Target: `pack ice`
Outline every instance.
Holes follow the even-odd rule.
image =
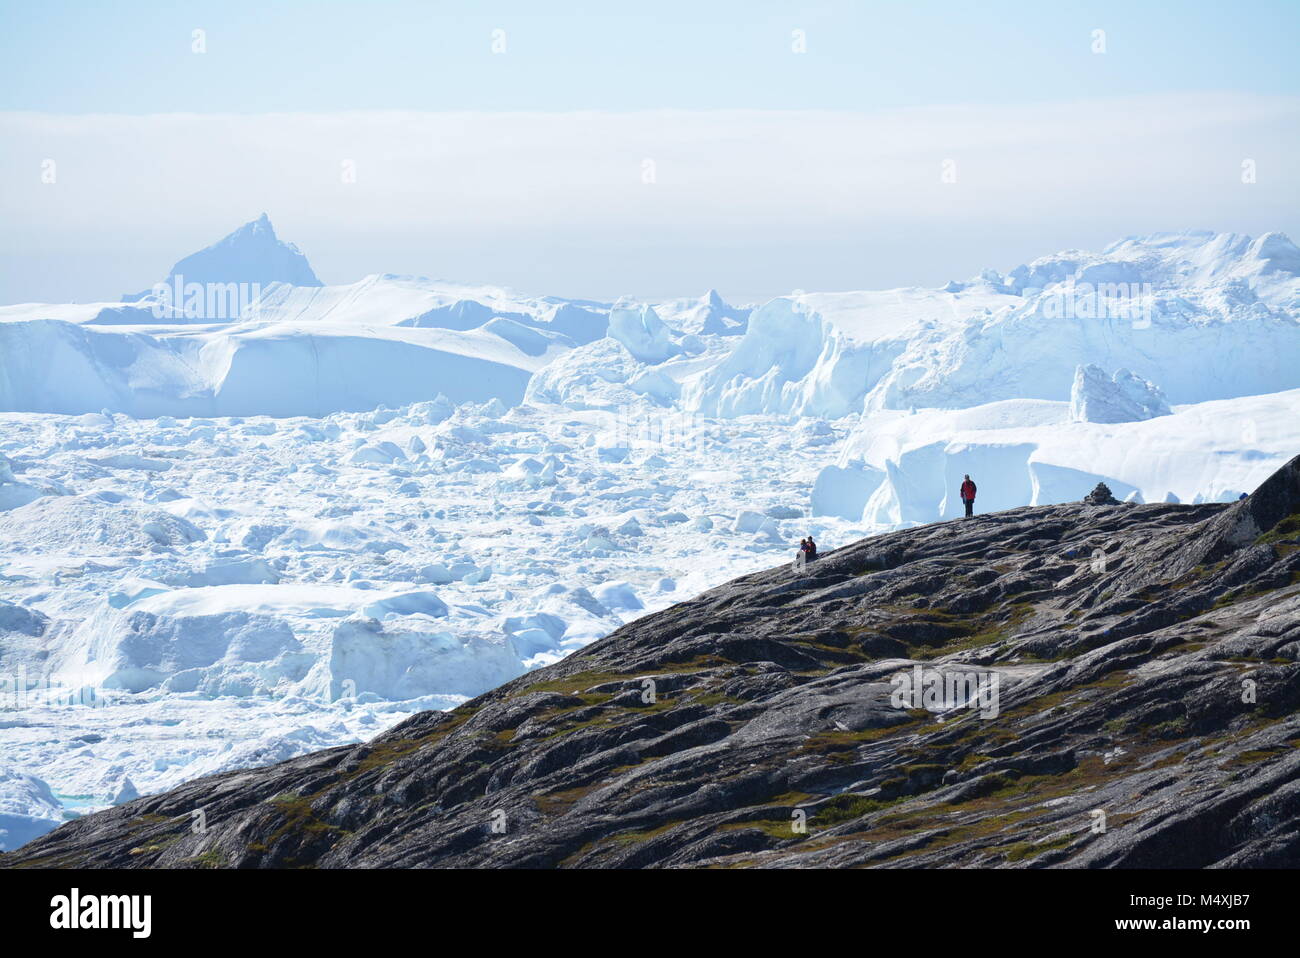
[[[936,289],[791,294],[757,306],[731,306],[717,293],[665,302],[563,300],[413,277],[375,274],[348,285],[325,285],[264,216],[175,265],[155,287],[116,303],[0,306],[0,847],[14,847],[69,816],[206,775],[370,737],[419,709],[446,708],[596,640],[624,622],[742,573],[783,562],[808,532],[826,549],[872,532],[960,515],[955,488],[968,472],[979,482],[978,511],[1079,499],[1100,480],[1129,500],[1221,501],[1250,491],[1300,447],[1300,251],[1279,233],[1253,238],[1200,232],[1128,238],[1098,253],[1066,252]]]

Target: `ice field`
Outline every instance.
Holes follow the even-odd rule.
[[[15,847],[64,818],[223,769],[247,767],[371,736],[418,710],[449,707],[604,636],[624,622],[746,572],[788,561],[800,537],[814,533],[823,551],[873,532],[957,516],[956,487],[967,472],[979,482],[978,512],[1079,499],[1101,480],[1130,501],[1229,501],[1252,489],[1300,449],[1300,250],[1277,232],[1258,238],[1195,232],[1126,239],[1097,254],[1071,251],[931,290],[791,294],[760,305],[731,306],[717,293],[665,303],[567,301],[413,277],[378,276],[327,287],[263,217],[177,264],[163,286],[232,284],[253,295],[230,317],[153,289],[115,303],[0,306],[0,848]]]

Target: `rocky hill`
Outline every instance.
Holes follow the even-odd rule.
[[[328,750],[266,768],[217,775],[72,822],[0,859],[8,867],[839,866],[1296,867],[1300,854],[1300,456],[1236,504],[1081,504],[1019,509],[885,534],[831,552],[799,574],[786,566],[738,579],[662,612],[644,617],[549,668],[532,672],[449,712],[420,714],[365,745]],[[930,693],[937,676],[948,695],[911,697],[900,675]]]

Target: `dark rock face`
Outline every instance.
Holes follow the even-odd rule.
[[[218,775],[69,823],[0,859],[0,865],[132,867],[703,866],[1295,867],[1300,864],[1300,464],[1298,457],[1242,503],[1200,505],[1154,504],[1102,510],[1080,505],[1027,508],[889,533],[829,552],[800,576],[783,567],[744,577],[633,623],[548,669],[528,674],[450,712],[417,715],[366,745],[333,749],[261,769]],[[190,827],[201,808],[207,830]]]
[[[1103,482],[1099,482],[1095,488],[1082,500],[1085,504],[1094,505],[1119,505],[1121,502],[1114,497],[1109,487]]]

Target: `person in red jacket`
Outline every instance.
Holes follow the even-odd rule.
[[[970,518],[973,514],[973,505],[976,494],[976,485],[971,479],[969,475],[965,475],[964,480],[960,488],[960,495],[965,507],[965,516]]]

